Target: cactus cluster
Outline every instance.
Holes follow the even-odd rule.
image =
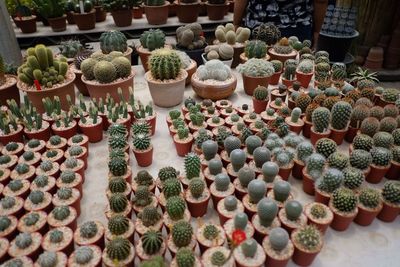
[[[340,170],[336,169],[330,168],[325,171],[325,172],[321,178],[317,180],[317,184],[318,189],[328,193],[332,193],[337,189],[339,188],[342,183],[344,177],[343,173]]]
[[[220,25],[216,28],[215,35],[216,39],[221,43],[226,43],[230,45],[234,45],[237,43],[245,43],[249,38],[251,33],[250,29],[246,28],[238,27],[235,31],[235,28],[232,23],[228,23],[224,26],[225,25]]]
[[[245,55],[248,59],[255,58],[261,59],[266,57],[267,51],[267,46],[265,42],[258,40],[251,40],[246,43],[245,49],[244,51]]]
[[[208,46],[205,48],[206,58],[208,60],[217,59],[224,60],[228,60],[232,59],[234,52],[234,50],[232,46],[228,44],[223,43],[221,44],[220,44]]]
[[[189,50],[199,49],[204,47],[206,44],[205,38],[201,35],[203,31],[201,25],[198,23],[192,23],[184,26],[179,27],[176,31],[177,43],[178,47],[183,48]]]
[[[109,54],[113,52],[113,51],[117,51],[123,53],[127,50],[128,46],[127,43],[127,39],[125,35],[121,32],[116,30],[110,30],[112,31],[107,31],[102,33],[99,40],[100,42],[100,47],[101,51],[105,54]]]
[[[196,74],[198,79],[202,81],[208,80],[225,81],[228,79],[232,77],[231,71],[229,67],[222,62],[218,60],[210,60],[205,63],[205,64],[200,66],[197,70]]]

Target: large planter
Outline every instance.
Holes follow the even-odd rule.
[[[200,5],[198,1],[194,3],[181,3],[177,4],[177,15],[179,22],[186,23],[192,23],[197,21],[200,9]]]
[[[17,77],[13,75],[5,75],[6,81],[1,87],[0,85],[0,105],[3,106],[3,105],[7,105],[6,101],[10,99],[14,99],[19,106],[20,102],[20,97],[19,92],[17,86]]]
[[[335,36],[331,35],[321,32],[318,39],[317,46],[317,51],[323,50],[329,52],[329,59],[333,62],[343,62],[353,40],[358,37],[359,34],[356,30],[353,35],[349,36]]]
[[[108,84],[103,84],[96,81],[92,81],[88,80],[83,76],[81,78],[83,82],[87,88],[91,98],[100,99],[98,98],[106,99],[107,93],[117,102],[121,101],[118,94],[118,88],[121,88],[124,99],[129,99],[129,88],[133,88],[135,72],[132,69],[131,75],[126,78],[122,79],[118,79],[118,80]]]
[[[221,20],[224,18],[228,5],[228,3],[220,4],[222,5],[217,5],[211,4],[207,2],[206,5],[208,18],[213,21],[217,20]]]
[[[194,73],[191,80],[193,90],[195,91],[197,95],[205,99],[218,100],[225,99],[229,97],[235,90],[237,85],[237,81],[236,77],[232,73],[232,77],[231,81],[227,82],[220,82],[213,84],[207,83],[198,79],[196,73]]]
[[[131,25],[132,23],[132,16],[131,11],[130,9],[126,9],[124,10],[112,11],[111,14],[114,20],[115,25],[118,27],[126,27]]]
[[[48,97],[52,99],[56,96],[60,98],[61,109],[65,110],[69,110],[70,107],[67,101],[67,96],[68,94],[71,98],[72,103],[75,103],[75,98],[74,81],[76,77],[74,73],[68,70],[67,77],[68,77],[64,83],[55,85],[53,88],[45,89],[39,90],[41,91],[36,90],[35,86],[28,86],[20,81],[18,81],[17,86],[19,89],[27,94],[28,98],[32,103],[32,105],[36,108],[38,112],[43,113],[45,112],[42,101],[42,99]]]
[[[167,1],[164,2],[166,3],[162,6],[149,6],[145,5],[144,8],[147,20],[150,25],[159,25],[166,24],[168,19],[168,12],[170,3]]]
[[[177,105],[181,103],[183,99],[183,96],[185,88],[185,82],[188,74],[185,70],[181,70],[181,73],[176,80],[172,80],[167,82],[158,81],[153,79],[150,71],[146,72],[145,76],[145,80],[147,81],[152,98],[155,105],[162,107],[172,107]]]
[[[22,33],[33,33],[37,31],[36,18],[36,16],[32,16],[28,17],[21,17],[23,18],[15,17],[14,19],[14,23],[15,23],[17,27],[21,29]]]
[[[259,86],[269,87],[268,86],[270,77],[253,77],[242,74],[243,84],[244,90],[246,94],[252,96],[255,89],[256,88]]]
[[[96,15],[96,22],[102,22],[106,20],[107,13],[102,6],[95,6],[94,9],[95,7]]]
[[[279,54],[275,52],[273,48],[270,48],[268,51],[269,57],[270,55],[270,60],[278,60],[282,62],[283,63],[285,63],[286,60],[291,59],[296,59],[298,52],[295,50],[294,50],[289,54]]]
[[[73,13],[74,20],[79,30],[90,30],[95,28],[96,22],[96,12],[93,8],[93,10],[87,13],[82,13],[84,14],[78,13]]]
[[[82,75],[83,75],[81,70],[76,69],[75,65],[73,64],[70,65],[70,70],[73,71],[76,76],[75,82],[74,80],[75,85],[80,93],[84,96],[89,96],[89,93],[86,85],[82,80]]]
[[[66,26],[67,22],[66,21],[66,15],[61,16],[63,17],[53,18],[48,18],[48,21],[51,27],[54,32],[61,32],[66,30]]]

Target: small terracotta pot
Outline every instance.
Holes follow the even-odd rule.
[[[220,5],[208,4],[210,3],[206,2],[207,13],[209,20],[221,20],[224,18],[226,9],[227,9],[228,5],[227,3]]]
[[[14,18],[14,21],[17,27],[20,28],[22,33],[33,33],[37,31],[36,18],[34,15],[30,17],[32,18],[26,19],[28,18],[19,19],[18,17]]]
[[[314,187],[315,189],[315,202],[324,203],[322,204],[328,205],[329,203],[330,198],[331,198],[329,194],[326,193],[321,191],[316,187]]]
[[[389,203],[384,200],[383,201],[383,207],[379,214],[378,214],[377,218],[382,221],[387,222],[392,222],[396,219],[399,214],[400,210],[400,205],[396,205]]]
[[[390,168],[390,165],[386,166],[387,167],[378,166],[374,164],[371,164],[370,167],[370,171],[366,177],[365,180],[370,183],[376,184],[381,182],[383,178],[386,174]],[[399,177],[399,173],[398,172],[397,178]]]
[[[343,142],[345,136],[348,130],[348,128],[342,130],[338,130],[331,127],[330,126],[331,133],[329,137],[331,139],[335,141],[337,145],[341,145]]]
[[[357,133],[359,130],[359,128],[355,128],[350,126],[349,125],[348,130],[344,138],[348,143],[352,143],[354,138],[357,134]]]
[[[84,125],[83,123],[79,122],[79,128],[81,129],[82,133],[88,136],[90,144],[91,143],[95,143],[100,142],[103,138],[103,126],[101,117],[99,117],[96,125]]]
[[[144,151],[138,151],[134,149],[133,150],[137,163],[140,167],[146,167],[151,165],[152,164],[153,156],[153,146],[151,146],[148,150]]]
[[[187,155],[191,150],[193,144],[194,138],[190,135],[188,140],[183,141],[178,138],[177,134],[175,134],[174,137],[173,136],[175,146],[178,156],[183,157]]]
[[[305,166],[304,163],[297,159],[295,159],[293,160],[294,164],[292,170],[292,176],[297,179],[302,179],[302,173]]]
[[[338,212],[333,206],[332,201],[330,201],[329,206],[329,207],[332,211],[334,215],[334,218],[331,224],[330,223],[330,227],[337,231],[345,231],[350,225],[356,216],[358,212],[358,208],[356,208],[353,212],[349,214],[345,214],[345,215]]]
[[[10,142],[14,142],[23,143],[23,126],[19,125],[18,126],[17,131],[14,132],[7,135],[0,135],[0,141],[3,145],[7,145]]]
[[[72,11],[68,11],[67,13],[66,11],[66,19],[69,25],[71,25],[75,24],[74,18],[73,17],[73,13]],[[45,25],[44,20],[43,22],[44,26],[48,26],[50,25]]]
[[[314,252],[309,252],[304,250],[300,247],[299,247],[294,239],[294,235],[296,234],[297,230],[296,230],[292,233],[291,238],[291,239],[295,248],[294,251],[294,253],[292,257],[293,262],[298,265],[303,266],[308,266],[312,264],[315,258],[318,254],[320,252],[321,248]]]
[[[294,132],[299,135],[300,134],[302,130],[304,125],[304,121],[303,120],[299,118],[297,122],[295,123],[291,121],[291,117],[286,117],[285,120],[286,124],[290,125],[289,126],[289,130],[293,132]]]
[[[66,26],[67,22],[66,19],[66,15],[61,16],[63,17],[53,18],[48,18],[48,21],[51,27],[54,32],[61,32],[66,30]]]
[[[90,11],[91,12],[81,14],[79,13],[73,13],[74,20],[79,30],[90,30],[95,28],[96,22],[96,12],[94,9]]]
[[[132,11],[132,15],[133,19],[141,19],[143,16],[143,8],[141,7],[133,7]]]
[[[170,4],[167,0],[163,6],[149,6],[145,5],[144,8],[147,20],[150,25],[159,25],[166,24],[168,19],[168,12]]]
[[[308,224],[312,224],[316,226],[321,232],[323,235],[326,232],[333,219],[333,213],[329,208],[329,207],[321,203],[318,205],[322,205],[325,207],[327,214],[328,218],[331,218],[326,221],[317,221],[314,217],[310,215],[311,211],[311,206],[312,208],[313,203],[308,203],[304,208],[304,212],[307,217],[308,221]]]
[[[307,138],[310,138],[311,132],[312,123],[307,121],[305,117],[303,118],[304,124],[302,131],[303,136]]]
[[[132,14],[130,9],[123,9],[125,10],[112,11],[111,14],[113,18],[114,22],[117,27],[126,27],[131,25],[132,23]]]
[[[96,15],[96,22],[102,22],[106,20],[107,13],[102,6],[95,6],[94,9],[95,7]]]
[[[311,129],[310,135],[310,139],[312,144],[315,145],[318,140],[324,138],[328,138],[330,136],[331,132],[331,130],[329,129],[323,133],[319,133],[314,130],[314,126],[312,126]]]
[[[26,128],[25,127],[24,131],[25,137],[26,135],[28,139],[36,139],[46,141],[48,141],[51,135],[50,125],[46,122],[47,123],[47,127],[38,131],[32,132],[28,132]]]
[[[261,86],[268,87],[270,77],[253,77],[242,74],[243,84],[244,90],[247,95],[253,96],[253,93],[255,89],[257,86]]]
[[[188,206],[188,208],[192,217],[198,218],[199,217],[203,217],[207,212],[208,204],[211,194],[208,192],[208,197],[204,200],[200,202],[197,202],[191,201],[191,199],[187,197],[185,198]],[[186,194],[188,194],[188,191],[186,191]],[[208,191],[208,189],[204,189],[206,190]]]
[[[302,87],[307,88],[308,88],[309,84],[314,73],[310,73],[308,74],[300,72],[296,70],[296,80],[300,82]]]
[[[197,62],[192,59],[191,58],[191,63],[188,68],[184,69],[187,71],[188,75],[186,79],[185,84],[186,86],[190,84],[191,83],[191,79],[192,75],[196,72],[197,68]]]
[[[197,21],[200,9],[200,5],[198,1],[193,3],[178,3],[177,6],[177,15],[179,22],[186,23],[193,23]]]
[[[253,103],[253,108],[255,113],[259,114],[264,111],[265,111],[268,104],[268,101],[264,100],[258,100],[253,97],[252,99]]]
[[[279,168],[279,172],[278,174],[282,179],[283,180],[288,181],[290,175],[293,167],[294,165],[292,162],[289,166],[284,168],[282,167]]]
[[[285,78],[282,77],[282,84],[283,84],[289,88],[290,86],[291,88],[295,80],[289,80]]]
[[[270,77],[269,84],[273,85],[277,85],[279,83],[280,77],[282,73],[282,71],[278,72],[276,72]]]
[[[288,98],[288,107],[292,110],[296,107],[296,103],[290,98]]]
[[[393,160],[392,159],[390,167],[385,176],[388,179],[393,180],[397,180],[399,179],[400,171],[400,163]]]
[[[77,125],[76,121],[72,121],[70,127],[66,129],[57,129],[54,123],[52,126],[52,129],[53,133],[60,136],[61,137],[68,139],[77,134]]]
[[[242,44],[236,44],[232,47],[234,48],[234,53],[232,62],[231,67],[232,68],[234,68],[240,64],[240,56],[243,52],[244,54],[244,45]]]
[[[358,204],[358,211],[357,215],[354,219],[354,222],[359,225],[363,226],[367,226],[371,224],[382,209],[383,208],[383,204],[381,202],[380,205],[376,208],[374,209],[366,208],[362,205]]]

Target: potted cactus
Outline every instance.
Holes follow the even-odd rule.
[[[270,54],[271,60],[278,60],[284,63],[289,59],[295,59],[297,56],[298,52],[289,45],[289,43],[288,39],[284,37],[276,44],[271,48],[268,51],[269,56]]]
[[[139,186],[136,191],[134,196],[132,200],[133,208],[136,213],[140,213],[143,209],[145,207],[150,205],[151,206],[157,207],[158,203],[157,199],[152,192],[150,192],[148,187],[146,186]]]
[[[171,267],[178,267],[184,265],[186,265],[196,267],[202,266],[202,264],[200,260],[194,253],[193,249],[188,248],[184,247],[186,248],[180,248],[177,252],[175,257],[171,262]]]
[[[259,114],[266,110],[267,105],[269,100],[267,87],[262,85],[258,85],[254,90],[253,93],[253,97],[252,97],[254,112],[255,112],[258,114]]]
[[[77,6],[72,14],[73,15],[73,19],[77,26],[79,30],[90,30],[95,28],[96,20],[96,12],[94,8],[93,3],[90,1],[83,1],[83,6],[81,5]]]
[[[52,201],[52,197],[50,193],[37,190],[33,191],[31,191],[28,197],[25,201],[24,205],[24,209],[29,212],[30,211],[38,211],[42,210],[48,213],[51,212],[52,208],[53,208]]]
[[[88,90],[86,86],[82,81],[81,77],[82,77],[81,65],[82,61],[88,58],[89,58],[92,53],[92,51],[86,49],[86,50],[81,51],[76,54],[73,60],[73,63],[70,64],[70,68],[75,74],[76,75],[75,84],[81,94],[85,96],[89,96],[89,94]]]
[[[300,134],[304,125],[304,121],[300,118],[301,113],[301,109],[297,107],[293,109],[290,117],[285,118],[285,122],[289,125],[289,129],[297,134]]]
[[[224,224],[223,226],[226,236],[232,236],[233,232],[237,231],[237,230],[241,231],[245,233],[246,238],[252,238],[255,232],[255,230],[251,223],[248,222],[248,216],[243,212],[236,212],[232,219],[227,220]]]
[[[264,238],[268,235],[273,228],[280,227],[281,224],[277,216],[278,212],[278,207],[275,201],[271,199],[267,198],[263,198],[258,202],[257,207],[257,213],[253,216],[252,220],[252,224],[255,230],[255,236],[254,236],[257,241],[261,243]]]
[[[190,223],[186,221],[182,220],[181,220],[173,224],[170,235],[169,236],[167,241],[167,245],[170,252],[173,257],[175,256],[180,248],[188,248],[192,250],[193,250],[196,245],[197,242],[195,237],[193,233],[193,229]]]
[[[164,256],[164,255],[166,251],[166,244],[163,237],[161,232],[160,231],[152,230],[147,230],[141,237],[139,241],[135,247],[137,255],[142,261],[147,260],[148,260],[153,257],[158,256]]]
[[[82,188],[83,178],[79,173],[75,173],[72,169],[67,169],[62,171],[58,180],[57,181],[57,187],[60,188],[64,187],[71,188],[76,188],[82,195]]]
[[[282,179],[286,181],[288,180],[294,165],[294,164],[293,160],[295,155],[294,155],[293,151],[289,150],[285,148],[275,154],[274,157],[275,162],[278,164],[279,168],[279,174],[281,178]]]
[[[242,202],[245,208],[245,211],[251,219],[257,212],[257,205],[265,195],[267,190],[267,188],[266,184],[263,180],[259,179],[255,179],[251,181],[250,181],[248,185],[248,194],[247,194],[243,197]]]
[[[170,6],[170,2],[169,1],[161,0],[145,0],[144,3],[144,9],[147,20],[150,25],[160,25],[165,24],[167,23],[169,6]]]
[[[343,231],[347,229],[356,216],[358,212],[357,202],[357,198],[353,191],[349,189],[345,188],[339,188],[334,191],[331,198],[330,203],[329,201],[329,206],[332,211],[334,215],[333,221],[330,226],[334,229],[338,231]]]
[[[68,263],[69,266],[81,265],[85,265],[99,267],[102,265],[102,251],[99,247],[91,245],[92,246],[82,246],[78,248],[69,256]]]
[[[150,92],[153,100],[156,105],[163,107],[172,107],[182,102],[185,85],[185,81],[187,77],[187,72],[181,68],[181,62],[179,56],[173,51],[169,49],[160,49],[153,52],[149,59],[149,63],[150,71],[146,72],[145,78],[148,83]],[[174,95],[174,99],[167,96]],[[168,72],[164,70],[168,68]]]
[[[213,246],[205,251],[202,255],[202,259],[201,260],[204,266],[217,266],[226,267],[233,266],[234,264],[234,258],[230,256],[230,250],[225,247],[221,246]]]
[[[358,211],[357,215],[354,220],[355,223],[362,226],[366,226],[370,225],[383,208],[383,203],[380,191],[373,188],[365,187],[360,190],[358,196],[358,204],[357,202]]]
[[[379,97],[379,101],[377,101],[379,106],[384,107],[388,104],[394,104],[399,98],[399,92],[393,88],[385,88],[381,96]]]
[[[17,120],[15,116],[9,111],[0,110],[0,140],[3,145],[7,145],[10,142],[23,142],[23,131],[24,127],[15,120]]]
[[[352,143],[354,138],[356,135],[361,125],[362,121],[370,115],[370,111],[367,105],[355,105],[351,113],[349,126],[346,134],[345,139],[347,142]]]
[[[29,257],[32,261],[36,260],[41,252],[41,247],[42,235],[39,233],[36,232],[32,233],[21,233],[17,235],[15,239],[10,242],[10,245],[8,249],[8,253],[11,257],[16,258],[25,256]]]
[[[207,128],[207,122],[205,122],[205,117],[203,113],[196,111],[194,112],[189,114],[190,120],[189,125],[188,125],[191,132],[193,133],[197,131],[202,128]]]
[[[340,101],[333,105],[331,112],[331,123],[330,132],[331,130],[330,138],[331,138],[339,145],[342,143],[345,136],[347,132],[350,119],[352,111],[352,108],[350,104],[344,101]],[[315,125],[314,128],[315,130]]]
[[[308,225],[294,231],[291,235],[291,240],[294,246],[295,250],[292,259],[295,263],[301,266],[307,266],[311,265],[317,255],[321,251],[323,244],[323,238],[321,232],[314,225]]]
[[[32,2],[29,2],[23,3],[20,1],[15,1],[16,6],[15,7],[15,14],[11,14],[13,18],[13,20],[17,27],[20,28],[22,33],[32,33],[36,32],[37,29],[36,24],[36,16],[32,14],[32,12],[30,8],[32,6]]]
[[[263,247],[259,244],[253,238],[249,238],[246,240],[239,246],[234,250],[233,255],[237,267],[260,267],[264,265],[266,258],[266,256]]]
[[[30,182],[27,180],[11,180],[4,188],[2,194],[5,196],[20,197],[24,199],[26,199],[28,197],[30,188]]]
[[[134,238],[135,225],[132,221],[123,215],[115,215],[111,217],[110,217],[108,221],[108,225],[106,230],[105,231],[105,237],[107,241],[112,239],[116,237],[120,237],[126,239],[127,239],[132,242]]]
[[[81,224],[78,228],[74,233],[73,238],[75,243],[80,246],[93,245],[95,245],[103,249],[105,246],[104,240],[105,230],[104,226],[99,222],[97,221],[88,221]]]
[[[215,59],[219,59],[220,60],[229,67],[231,67],[233,59],[234,51],[233,47],[227,44],[223,43],[222,44],[210,45],[205,47],[205,53],[201,55],[204,63],[205,63],[209,60]]]
[[[46,142],[42,140],[35,139],[31,139],[25,144],[24,149],[25,152],[23,153],[27,152],[40,153],[38,154],[45,153],[46,149]]]
[[[2,214],[1,216],[0,214],[0,238],[10,240],[14,239],[18,233],[17,230],[18,220],[15,216],[11,215],[6,215]]]
[[[25,215],[21,217],[18,223],[18,231],[23,232],[33,233],[34,232],[38,232],[44,235],[48,232],[47,222],[46,217],[47,219],[47,213],[43,211],[34,211],[32,212],[26,213]]]
[[[170,47],[165,44],[165,36],[164,32],[159,29],[149,29],[148,31],[144,31],[140,37],[140,46],[136,48],[137,51],[140,57],[142,65],[146,73],[149,69],[148,61],[150,54],[151,56],[151,52],[157,49],[164,48],[168,48]]]
[[[159,212],[157,207],[150,206],[146,206],[137,216],[138,216],[138,218],[135,222],[135,229],[137,233],[141,236],[148,231],[152,230],[157,231],[161,231],[163,226],[162,214]]]
[[[387,181],[384,185],[382,191],[383,208],[379,214],[378,215],[378,219],[385,222],[391,222],[395,220],[397,216],[396,215],[400,209],[400,183],[397,181]]]
[[[37,176],[33,181],[30,186],[30,189],[31,191],[36,190],[40,190],[46,192],[48,192],[52,194],[56,192],[56,179],[53,177],[41,176]]]
[[[400,134],[399,136],[400,130],[396,130],[391,134],[395,137],[395,142],[396,146],[393,146],[391,150],[392,154],[392,158],[390,168],[387,172],[385,176],[387,178],[392,180],[396,179],[398,172],[399,174],[400,168],[400,147],[398,144],[399,141],[397,141],[400,136]]]
[[[117,193],[121,193],[127,196],[127,197],[131,195],[132,191],[131,187],[129,186],[128,185],[125,179],[121,177],[114,177],[109,180],[108,187],[106,194],[108,198],[112,196],[110,195]],[[136,187],[135,190],[137,187],[136,185]]]
[[[217,211],[219,216],[219,220],[221,225],[225,224],[225,222],[234,217],[237,212],[244,212],[244,208],[243,204],[232,195],[228,195],[228,196],[220,200],[217,205]]]
[[[177,45],[177,49],[183,51],[192,59],[197,62],[197,66],[200,66],[203,62],[201,55],[204,53],[204,49],[207,45],[206,41],[202,33],[203,33],[202,26],[198,23],[192,23],[179,27],[176,31]]]
[[[117,27],[126,27],[131,25],[132,23],[132,12],[131,10],[134,6],[134,1],[132,0],[117,1],[109,0],[102,0],[102,5],[106,11],[110,12],[113,18],[114,22]]]
[[[109,206],[107,211],[106,212],[106,218],[110,218],[115,215],[119,215],[130,216],[132,212],[132,206],[125,195],[121,193],[115,193],[110,196],[108,200],[109,202]]]
[[[392,158],[392,154],[390,150],[386,148],[382,147],[373,147],[370,151],[370,153],[372,157],[372,163],[370,166],[370,171],[366,177],[366,181],[370,183],[379,183],[386,174],[390,168]]]
[[[243,85],[245,92],[249,95],[253,95],[254,89],[258,86],[262,86],[267,87],[269,82],[269,78],[274,74],[274,69],[272,63],[267,62],[263,59],[251,58],[243,64],[242,64],[237,67],[238,73],[242,73],[243,79]]]
[[[188,189],[185,193],[185,198],[190,212],[193,217],[200,217],[204,216],[207,212],[208,204],[210,197],[210,191],[206,188],[206,184],[203,178],[194,178],[190,180]]]
[[[140,133],[138,134],[133,136],[133,145],[132,149],[134,153],[136,159],[139,166],[144,167],[148,166],[152,164],[153,152],[153,146],[152,146],[150,138],[147,133]]]
[[[274,69],[274,74],[270,77],[269,84],[274,85],[278,85],[282,73],[283,67],[283,65],[281,61],[277,60],[272,60],[269,62],[271,62]]]
[[[260,40],[250,40],[252,41],[247,41],[245,47],[244,46],[244,51],[240,56],[241,63],[243,64],[250,59],[254,58],[267,60],[270,58],[267,54],[267,47],[266,43]]]
[[[56,206],[52,211],[52,212],[48,214],[47,221],[50,227],[55,228],[65,226],[70,228],[74,231],[76,230],[77,226],[77,212],[74,207],[66,206]]]
[[[46,266],[46,264],[52,264],[53,266],[57,266],[57,264],[63,264],[63,266],[66,266],[68,262],[68,258],[65,253],[62,252],[46,251],[39,255],[39,256],[35,264],[33,265],[36,267]]]
[[[199,245],[201,253],[204,253],[207,249],[218,246],[222,246],[224,243],[226,239],[224,231],[222,227],[217,225],[211,224],[203,224],[197,229],[196,234],[196,238],[199,243]]]
[[[48,0],[33,0],[33,5],[37,13],[49,23],[51,27],[54,32],[61,32],[66,30],[66,20],[65,9],[65,5],[64,1]]]
[[[63,252],[68,255],[72,253],[74,248],[73,232],[70,228],[66,227],[58,227],[51,230],[44,235],[42,242],[42,246],[45,251],[52,251],[59,252],[57,251]]]
[[[329,168],[323,173],[322,177],[317,180],[315,186],[315,202],[323,203],[324,204],[328,205],[330,199],[333,192],[341,186],[344,176],[343,172],[337,169],[333,168]]]
[[[296,147],[296,152],[295,156],[293,160],[294,164],[292,171],[292,174],[294,178],[298,179],[302,179],[302,175],[306,162],[307,159],[313,154],[314,150],[314,148],[312,144],[308,141],[304,141],[299,143]]]
[[[3,263],[7,266],[8,265],[18,265],[20,264],[24,266],[33,266],[33,260],[30,258],[26,256],[21,256],[17,258],[13,258],[6,261]]]
[[[179,195],[174,195],[176,196],[171,196],[167,199],[165,207],[166,212],[164,214],[164,225],[168,226],[173,224],[180,220],[189,221],[190,221],[191,216],[189,211],[186,206],[186,202],[185,202],[184,198]]]
[[[312,114],[312,121],[313,125],[311,128],[310,138],[313,145],[315,145],[317,141],[323,138],[329,137],[331,133],[329,126],[330,113],[329,109],[328,109],[324,107],[317,107]]]
[[[147,186],[149,189],[149,191],[153,192],[154,194],[156,185],[155,183],[152,175],[145,170],[142,170],[138,172],[131,185],[133,193],[134,192],[136,192],[139,186]],[[126,187],[129,188],[129,186]]]
[[[208,0],[206,3],[207,13],[209,20],[221,20],[223,19],[225,14],[228,9],[228,4],[226,0]]]
[[[296,71],[296,80],[300,82],[301,86],[305,88],[308,88],[308,86],[314,73],[314,63],[313,61],[308,59],[303,59],[305,60],[301,60],[298,65]]]
[[[33,180],[33,179],[35,175],[35,167],[30,165],[28,165],[25,163],[20,163],[16,165],[14,169],[11,173],[10,176],[11,179],[25,179],[29,181]]]
[[[53,132],[57,135],[64,138],[68,139],[75,135],[77,132],[77,122],[72,118],[72,114],[70,113],[62,112],[61,115],[60,119],[56,120],[52,125],[51,127]]]
[[[76,210],[77,216],[79,216],[81,211],[80,204],[81,195],[82,195],[78,189],[71,187],[60,187],[57,191],[52,200],[53,205],[57,207],[60,206],[70,206],[74,208]]]
[[[80,114],[80,120],[78,124],[79,127],[82,132],[88,137],[89,141],[89,142],[94,143],[100,142],[103,138],[103,129],[102,118],[98,115],[98,111],[96,107],[92,106],[89,109],[89,115],[90,116],[86,117],[81,113]]]
[[[84,163],[84,169],[86,169],[88,165],[87,162],[88,155],[88,151],[85,147],[77,145],[72,145],[72,146],[68,148],[68,150],[64,153],[66,159],[72,157],[76,157],[74,158],[81,159]]]
[[[5,145],[2,149],[1,152],[3,155],[10,155],[10,156],[14,155],[18,157],[22,155],[24,151],[24,145],[23,143],[15,142],[10,142],[6,144]]]
[[[307,217],[308,221],[308,223],[316,226],[322,234],[324,234],[333,220],[333,214],[329,207],[321,203],[312,202],[314,203],[312,203],[307,204],[304,208],[304,213]]]
[[[307,218],[303,212],[303,207],[300,202],[299,202],[295,200],[290,200],[285,203],[284,209],[283,207],[280,211],[279,210],[278,216],[281,222],[283,228],[290,234],[295,230],[300,228],[306,225],[307,223]]]
[[[289,237],[289,234],[282,228],[278,227],[271,230],[269,236],[265,237],[262,243],[262,246],[266,255],[266,265],[271,266],[282,266],[282,267],[286,266],[289,260],[292,256],[294,252],[294,247]]]
[[[8,101],[7,100],[17,103],[20,103],[20,98],[19,93],[16,86],[17,82],[17,77],[13,75],[6,72],[6,65],[2,56],[0,54],[0,104],[2,105],[6,105]]]
[[[187,127],[179,127],[177,133],[173,137],[176,149],[179,156],[183,157],[190,152],[193,144],[194,139],[192,135]]]
[[[233,194],[235,190],[234,186],[230,181],[230,179],[228,175],[224,173],[220,173],[215,176],[214,180],[215,181],[211,184],[210,189],[212,200],[215,207],[219,201],[224,198],[228,196]]]
[[[1,182],[5,184],[10,181],[10,176],[11,172],[10,169],[14,169],[18,162],[18,156],[14,155],[4,155],[0,156],[0,166],[2,167],[3,173],[1,176]]]

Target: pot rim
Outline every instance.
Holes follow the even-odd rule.
[[[30,93],[35,94],[40,94],[44,92],[49,92],[54,91],[68,86],[71,84],[73,84],[76,78],[76,77],[75,73],[71,70],[67,70],[69,71],[66,73],[71,73],[73,78],[70,81],[62,83],[62,86],[59,86],[55,88],[50,88],[43,90],[37,91],[39,90],[29,90],[25,88],[23,88],[25,87],[20,85],[24,83],[22,81],[18,80],[17,85],[18,89],[28,94]],[[30,87],[32,87],[31,85]]]

